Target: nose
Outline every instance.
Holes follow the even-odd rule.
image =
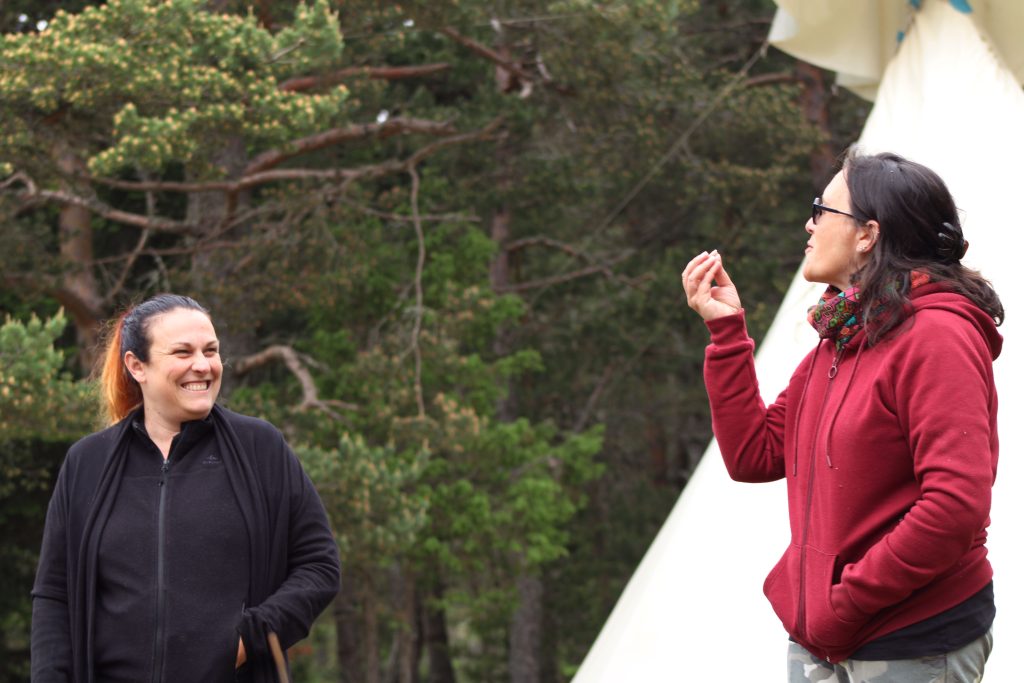
[[[813,234],[814,230],[816,227],[813,221],[813,217],[808,217],[805,223],[805,231],[809,234]]]
[[[204,374],[210,371],[210,360],[200,351],[193,356],[192,363],[192,368],[194,372]]]

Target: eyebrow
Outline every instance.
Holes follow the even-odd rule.
[[[192,348],[193,346],[192,342],[180,341],[177,341],[168,343],[168,348],[175,350],[185,348]],[[212,340],[200,345],[204,348],[219,347],[219,340]]]

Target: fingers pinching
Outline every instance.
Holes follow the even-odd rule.
[[[692,299],[698,287],[704,271],[704,261],[696,263],[692,262],[683,273],[682,278],[682,285],[688,300]]]
[[[734,284],[721,262],[721,255],[716,251],[712,253],[718,265],[716,276],[719,286],[727,286],[732,287]]]
[[[706,259],[708,255],[707,252],[702,252],[689,261],[685,267],[681,275],[681,281],[684,289],[689,294],[691,276],[695,268]]]
[[[703,252],[691,260],[684,269],[681,277],[688,305],[706,320],[731,314],[741,309],[741,305],[735,285],[724,268],[721,256],[716,249],[709,253]]]
[[[714,260],[708,252],[703,252],[689,262],[682,275],[682,284],[687,297],[687,302],[690,307],[700,312],[703,301],[709,298],[711,282],[709,275],[713,272]]]

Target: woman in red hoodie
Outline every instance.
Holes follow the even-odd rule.
[[[803,276],[828,287],[807,318],[821,337],[773,404],[766,406],[760,397],[754,367],[754,344],[747,334],[739,295],[716,252],[702,253],[689,262],[681,276],[689,306],[703,317],[712,335],[704,364],[715,435],[732,478],[749,483],[787,479],[791,543],[764,583],[765,593],[790,636],[789,681],[895,682],[980,680],[992,644],[991,627],[995,613],[991,569],[985,544],[998,452],[996,425],[997,400],[992,365],[1001,348],[1002,304],[986,279],[959,263],[967,249],[954,202],[943,181],[930,169],[891,153],[868,156],[851,155],[812,207]]]

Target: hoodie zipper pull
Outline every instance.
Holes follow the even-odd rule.
[[[834,379],[838,372],[838,365],[845,349],[845,347],[837,351],[834,357],[830,368],[828,372],[828,376],[829,380]]]

